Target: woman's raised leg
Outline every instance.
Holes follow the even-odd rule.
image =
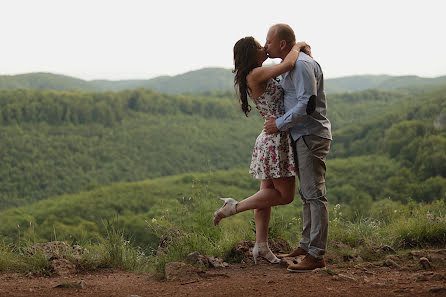
[[[236,211],[237,213],[252,209],[259,209],[273,206],[282,205],[288,204],[292,202],[294,198],[295,188],[295,180],[294,176],[290,177],[286,177],[268,180],[262,180],[262,184],[265,181],[272,182],[273,187],[269,187],[260,188],[260,190],[253,195],[241,201],[237,204]]]
[[[267,180],[262,180],[262,185],[269,185],[260,188],[260,190],[253,195],[239,202],[238,202],[232,198],[219,198],[225,202],[221,208],[214,213],[214,224],[218,225],[221,219],[231,216],[237,213],[252,209],[261,209],[273,206],[289,204],[293,201],[295,189],[295,179],[294,176]]]

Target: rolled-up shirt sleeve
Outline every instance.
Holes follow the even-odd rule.
[[[293,81],[296,92],[297,98],[297,104],[287,112],[281,117],[276,120],[276,124],[277,128],[281,131],[285,131],[292,127],[298,122],[304,118],[308,116],[306,110],[308,102],[311,96],[317,96],[317,85],[316,80],[312,66],[308,63],[306,61],[298,60],[294,70]]]

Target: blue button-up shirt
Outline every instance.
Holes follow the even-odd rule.
[[[290,71],[282,75],[281,84],[284,90],[284,96],[285,114],[276,120],[276,124],[279,130],[284,131],[289,130],[293,139],[296,140],[302,136],[313,135],[328,139],[332,139],[330,122],[326,116],[327,106],[323,82],[323,74],[320,65],[309,56],[301,51],[294,68]],[[310,114],[307,114],[307,107],[311,98],[313,109],[309,109]]]

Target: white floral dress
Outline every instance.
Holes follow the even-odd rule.
[[[256,141],[253,151],[251,164],[249,172],[257,179],[268,179],[284,177],[295,176],[295,164],[292,146],[292,139],[287,131],[268,135],[262,130]],[[285,112],[283,98],[284,91],[278,82],[271,78],[267,83],[267,87],[264,93],[257,99],[253,100],[258,110],[263,118],[270,117],[280,118]]]

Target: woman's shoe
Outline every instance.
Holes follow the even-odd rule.
[[[252,251],[253,256],[255,264],[257,264],[257,257],[260,256],[262,257],[271,263],[274,264],[280,263],[280,259],[277,258],[272,252],[269,248],[268,243],[266,242],[262,242],[260,243],[256,243]]]
[[[239,202],[232,198],[218,198],[223,201],[224,201],[224,203],[222,207],[214,213],[214,219],[213,217],[214,225],[217,226],[221,220],[222,219],[233,215],[236,214],[236,206]]]

